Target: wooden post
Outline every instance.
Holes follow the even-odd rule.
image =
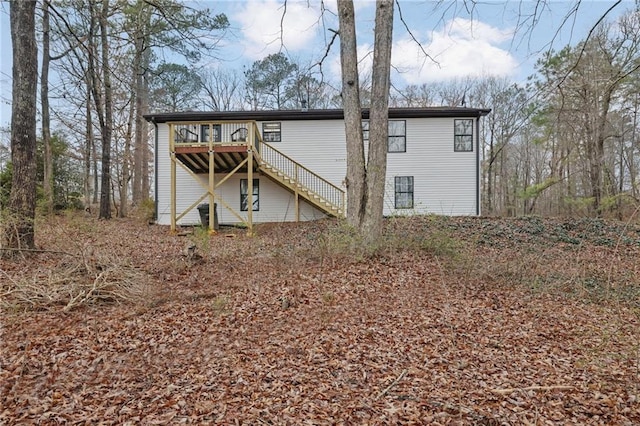
[[[294,180],[293,184],[294,186],[295,208],[295,212],[296,222],[300,222],[299,201],[299,197],[298,188],[301,186],[299,180],[299,171],[298,162],[294,163]]]
[[[342,216],[343,218],[346,217],[346,203],[347,201],[346,192],[345,190],[342,194]]]
[[[212,124],[209,124],[209,169],[208,182],[209,204],[209,217],[208,230],[210,234],[216,234],[215,225],[215,192],[214,194],[215,187],[215,153],[213,143],[213,128]]]
[[[253,236],[253,161],[253,133],[255,132],[250,132],[248,136],[247,147],[247,154],[248,158],[247,165],[247,181],[248,203],[247,221],[248,231],[246,235]]]
[[[176,184],[176,161],[174,139],[175,133],[174,125],[170,123],[169,127],[170,131],[169,132],[170,154],[171,159],[170,168],[170,209],[171,223],[170,228],[171,232],[176,233],[176,209],[177,211],[176,202],[177,197]]]

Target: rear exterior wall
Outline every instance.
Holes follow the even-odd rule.
[[[435,214],[457,216],[478,214],[479,206],[476,127],[474,122],[473,152],[454,152],[454,117],[440,118],[411,118],[406,120],[406,152],[388,153],[384,215]],[[346,172],[346,144],[343,120],[300,120],[281,122],[281,141],[269,143],[276,149],[343,189]],[[253,214],[253,223],[295,221],[294,195],[258,172],[253,174],[260,181],[259,210]],[[167,124],[161,122],[158,126],[157,171],[157,223],[170,224],[170,183],[169,128]],[[199,183],[179,165],[176,174],[177,202],[178,215],[206,193],[207,175],[198,176]],[[412,176],[414,185],[412,209],[395,209],[395,177]],[[236,211],[240,211],[240,179],[246,178],[246,174],[236,174],[216,190],[219,197]],[[301,200],[300,207],[300,220],[311,220],[324,217],[323,213]],[[218,215],[221,223],[235,223],[239,220],[218,202]],[[193,224],[199,221],[198,212],[195,208],[181,219],[180,224]],[[218,182],[225,176],[217,173],[215,178]],[[260,121],[257,128],[263,129]]]

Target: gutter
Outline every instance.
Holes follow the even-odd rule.
[[[344,119],[343,109],[326,109],[324,110],[269,110],[247,111],[195,111],[147,114],[143,117],[149,121],[155,121],[159,123],[172,122],[217,121],[249,120],[258,121],[280,121]],[[389,108],[388,119],[416,118],[457,117],[473,118],[484,116],[490,113],[491,109],[485,109],[454,107],[427,107],[423,108]],[[369,109],[365,108],[362,111],[362,119],[369,119]]]
[[[480,133],[480,116],[478,116],[476,120],[476,216],[480,216],[481,212],[480,210],[481,208],[480,198],[481,194],[480,189],[480,137],[479,139]]]
[[[157,222],[159,216],[158,207],[159,209],[158,202],[158,148],[159,142],[158,129],[158,125],[154,117],[150,117],[149,120],[154,126],[154,222],[158,223]]]

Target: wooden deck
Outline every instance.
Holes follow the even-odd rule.
[[[169,123],[170,132],[170,154],[172,159],[171,174],[172,187],[171,206],[171,231],[175,231],[177,221],[203,201],[208,200],[211,211],[215,203],[219,203],[246,225],[251,235],[253,227],[252,212],[248,211],[244,217],[230,206],[216,193],[216,189],[235,173],[247,173],[248,193],[252,193],[253,172],[259,171],[272,180],[293,193],[295,197],[296,217],[299,221],[299,197],[329,215],[341,217],[345,215],[346,200],[344,191],[263,141],[256,122],[208,122]],[[176,209],[176,202],[178,195],[176,191],[176,166],[184,168],[199,182],[197,175],[207,174],[207,185],[201,184],[205,191],[201,198],[178,215]],[[213,232],[214,211],[209,212],[209,230]],[[216,175],[224,177],[216,182]]]

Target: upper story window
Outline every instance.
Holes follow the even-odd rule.
[[[262,126],[263,133],[262,134],[263,141],[268,142],[281,142],[281,122],[269,122],[267,123],[263,123]]]
[[[473,151],[473,119],[454,119],[454,152],[468,152]]]
[[[406,120],[388,120],[388,153],[401,152],[406,152]],[[362,122],[362,133],[364,142],[369,140],[369,121],[366,120]]]
[[[388,127],[389,132],[388,137],[388,153],[401,152],[406,152],[406,121],[402,120],[389,120]]]
[[[209,142],[209,138],[210,128],[213,127],[213,142],[221,142],[221,124],[216,124],[211,126],[207,124],[203,124],[201,127],[201,142]]]

